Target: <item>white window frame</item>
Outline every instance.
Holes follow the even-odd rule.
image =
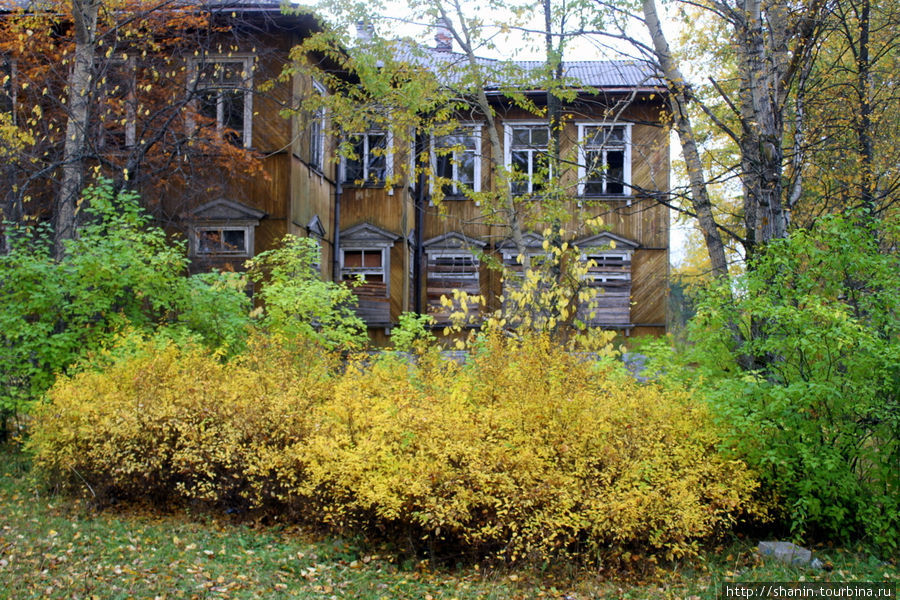
[[[12,125],[16,125],[17,91],[16,81],[17,77],[17,60],[7,55],[4,56],[0,55],[0,64],[5,63],[5,67],[8,67],[9,72],[4,75],[5,68],[0,71],[0,93],[9,98]]]
[[[226,55],[211,54],[189,59],[189,78],[192,88],[190,92],[196,96],[202,91],[208,89],[243,89],[243,127],[241,133],[243,148],[252,148],[252,132],[253,110],[252,105],[253,93],[253,79],[255,59],[255,55],[251,53],[237,53]],[[243,78],[238,86],[205,85],[199,79],[200,67],[220,63],[241,64]],[[218,95],[217,100],[217,131],[221,134],[224,130],[224,104],[222,95]],[[191,118],[188,123],[189,128],[193,129],[195,125]],[[194,100],[195,108],[198,101]]]
[[[578,188],[577,192],[579,196],[585,196],[585,184],[588,175],[587,168],[587,151],[586,136],[587,130],[598,127],[602,128],[623,127],[623,141],[624,145],[622,193],[605,193],[607,179],[604,175],[603,184],[604,192],[598,195],[616,198],[628,198],[629,202],[633,194],[632,185],[632,123],[626,122],[578,122],[578,178]],[[600,150],[606,152],[605,147],[601,146],[595,149],[592,146],[591,150]],[[609,163],[605,160],[604,154],[604,165]],[[590,196],[598,196],[596,193]]]
[[[99,62],[105,60],[106,65],[114,65],[124,67],[130,80],[130,87],[127,92],[126,105],[125,125],[124,129],[125,137],[125,144],[126,148],[131,148],[135,146],[136,142],[136,128],[137,116],[136,105],[137,101],[136,90],[137,83],[136,76],[136,59],[133,55],[123,57],[111,57],[107,59],[98,59]]]
[[[360,162],[364,167],[368,162],[368,157],[370,152],[369,143],[369,136],[374,135],[385,135],[385,172],[384,179],[368,179],[368,173],[363,173],[362,183],[361,187],[372,186],[378,187],[386,185],[386,181],[392,178],[393,174],[393,135],[391,131],[382,129],[371,129],[364,132],[351,133],[346,135],[347,139],[359,136],[363,137],[363,154],[357,158],[354,162]],[[340,180],[343,185],[352,186],[361,185],[355,180],[347,181],[347,164],[348,160],[345,156],[341,161],[341,165]]]
[[[218,224],[212,223],[205,223],[191,225],[191,238],[192,256],[197,257],[244,257],[249,258],[253,256],[254,240],[254,227],[250,225]],[[244,233],[245,248],[243,251],[237,250],[205,251],[201,250],[200,237],[201,232],[207,231],[218,231],[220,235],[226,231],[240,231]]]
[[[463,130],[470,130],[468,137],[474,138],[473,182],[472,191],[476,193],[481,191],[482,133],[482,123],[460,123],[451,135]],[[451,186],[451,197],[460,197],[464,195],[458,183],[459,179],[458,175],[459,167],[458,155],[466,153],[453,150],[450,156],[452,169]],[[430,157],[432,173],[436,173],[438,156],[435,136],[431,136],[430,145]],[[430,185],[432,190],[435,186],[435,178],[431,177]]]
[[[320,106],[315,112],[309,122],[308,131],[309,138],[308,142],[309,160],[311,166],[320,172],[324,172],[326,115],[326,110],[324,106]],[[327,93],[326,88],[313,78],[312,83],[314,92],[324,97]]]
[[[387,291],[387,296],[390,296],[389,288],[390,268],[389,270],[390,247],[374,245],[370,243],[367,245],[342,245],[340,252],[340,271],[341,281],[353,280],[357,275],[361,275],[365,279],[366,272],[372,274],[379,273],[382,277],[382,282],[375,283],[384,283]],[[380,254],[381,258],[381,267],[377,268],[373,267],[345,267],[345,254],[347,251],[363,253],[362,263],[365,263],[364,257],[366,253],[373,254]]]
[[[427,262],[426,269],[428,278],[436,279],[466,280],[480,283],[480,262],[478,256],[474,253],[469,251],[459,250],[450,251],[440,248],[436,248],[432,250],[426,250]],[[435,261],[440,258],[463,259],[472,263],[466,267],[471,266],[472,271],[464,273],[447,273],[429,272],[430,267],[437,266]]]
[[[520,128],[528,128],[532,129],[542,127],[547,130],[548,140],[548,144],[550,139],[550,129],[546,121],[513,121],[504,123],[504,147],[505,153],[504,160],[505,167],[508,173],[512,174],[512,152],[513,130]],[[523,183],[527,185],[527,190],[519,195],[530,195],[534,194],[534,171],[536,164],[536,157],[542,153],[546,155],[547,149],[528,148],[529,158],[527,180],[514,181],[510,183],[513,186]]]

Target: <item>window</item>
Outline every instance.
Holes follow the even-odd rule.
[[[517,195],[537,194],[542,190],[542,171],[545,166],[545,161],[549,139],[549,128],[545,125],[525,124],[517,125],[505,125],[506,157],[506,165],[512,174],[512,192]]]
[[[14,113],[15,101],[15,60],[7,56],[0,55],[0,112]]]
[[[316,260],[310,265],[317,274],[322,275],[323,241],[326,235],[326,231],[318,215],[314,215],[306,227],[308,237],[315,242],[317,251]]]
[[[588,287],[595,291],[590,298],[579,306],[578,316],[586,325],[595,326],[622,327],[630,326],[632,271],[632,255],[639,244],[610,233],[604,233],[579,241],[576,245],[582,249],[582,260],[592,262],[585,277]]]
[[[265,212],[237,202],[221,198],[202,205],[191,211],[188,218],[191,257],[211,265],[215,263],[233,258],[248,258],[253,256],[255,239],[254,238],[255,229],[265,216]]]
[[[473,239],[456,232],[450,232],[423,242],[426,259],[426,294],[429,314],[433,316],[438,324],[450,321],[450,315],[457,310],[459,306],[450,308],[440,303],[443,296],[452,296],[455,289],[471,295],[481,294],[480,281],[480,262],[476,253],[485,247],[485,242]],[[478,314],[478,308],[471,304],[466,310],[473,316]]]
[[[342,251],[342,264],[341,275],[343,281],[354,280],[361,275],[367,283],[384,283],[386,279],[384,253],[384,249],[375,249],[347,250]]]
[[[324,171],[325,120],[326,118],[326,112],[324,107],[319,107],[311,117],[308,128],[308,136],[309,164],[320,172]],[[314,91],[323,97],[326,93],[325,87],[313,80]]]
[[[384,131],[370,131],[365,133],[353,134],[347,137],[353,156],[344,159],[343,165],[344,169],[343,181],[351,185],[356,184],[369,185],[383,183],[391,175],[392,163],[388,150],[391,140],[390,134]]]
[[[579,195],[623,195],[630,194],[631,172],[630,124],[605,125],[579,124],[580,153],[579,166]]]
[[[216,126],[217,132],[235,145],[249,148],[251,144],[252,110],[252,78],[253,56],[240,57],[205,57],[191,63],[198,101],[196,110],[199,115],[207,119]]]
[[[194,227],[196,255],[218,255],[249,256],[249,233],[247,227]]]
[[[462,196],[466,190],[476,192],[480,191],[481,168],[480,153],[481,142],[480,125],[462,127],[450,134],[437,137],[433,140],[432,149],[432,162],[435,176],[450,181],[443,185],[442,191],[445,196]]]
[[[364,222],[340,232],[340,273],[342,281],[352,280],[361,275],[365,280],[365,284],[352,287],[358,301],[355,311],[358,316],[370,326],[387,326],[391,325],[390,278],[391,268],[390,261],[391,249],[401,237]]]
[[[95,93],[97,117],[97,127],[95,143],[98,150],[106,152],[124,150],[135,145],[136,133],[135,57],[117,57],[96,62],[94,75],[97,82]]]
[[[479,265],[478,259],[470,253],[447,254],[429,254],[428,263],[429,277],[433,279],[461,281],[478,281],[479,277],[478,269]]]

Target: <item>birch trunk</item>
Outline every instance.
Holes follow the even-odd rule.
[[[62,179],[54,213],[54,245],[56,257],[61,257],[64,251],[63,241],[76,236],[76,210],[77,200],[83,185],[83,166],[90,112],[90,93],[95,49],[98,12],[101,0],[73,0],[73,23],[76,41],[73,67],[68,84],[68,110],[66,136],[63,153]]]
[[[655,55],[662,69],[669,88],[669,101],[673,116],[673,123],[679,137],[691,187],[691,204],[704,238],[714,277],[727,277],[728,273],[727,262],[724,247],[719,229],[715,221],[709,196],[704,172],[687,107],[690,101],[687,84],[676,62],[672,56],[669,45],[662,30],[656,7],[655,0],[643,0],[643,13],[653,44]]]

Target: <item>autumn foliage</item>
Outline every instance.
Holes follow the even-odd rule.
[[[215,122],[201,114],[201,96],[189,64],[209,54],[228,55],[238,50],[229,28],[199,4],[135,0],[116,0],[104,3],[98,19],[93,66],[89,82],[90,114],[85,146],[77,157],[88,168],[114,181],[117,186],[140,190],[148,202],[175,197],[182,199],[178,206],[164,206],[168,219],[210,194],[221,178],[221,171],[246,175],[261,172],[260,161],[251,151],[228,142],[229,131],[219,131]],[[48,194],[60,176],[67,122],[71,114],[67,98],[75,52],[71,2],[50,2],[41,10],[0,1],[0,100],[0,110],[8,111],[20,139],[25,139],[8,158],[8,189],[4,191],[3,218],[14,221],[48,216]]]
[[[705,408],[679,392],[636,383],[612,365],[563,352],[543,335],[517,341],[486,335],[463,366],[432,351],[412,360],[406,355],[387,354],[338,367],[331,357],[313,345],[285,351],[270,339],[258,341],[245,355],[226,363],[200,349],[149,346],[103,372],[85,372],[59,381],[36,416],[31,444],[37,466],[50,480],[105,501],[149,498],[158,503],[200,502],[219,509],[273,511],[343,531],[357,531],[423,547],[489,554],[509,560],[536,560],[575,554],[595,558],[612,549],[675,556],[692,553],[697,541],[717,535],[757,509],[751,497],[757,484],[742,462],[726,460],[715,451],[718,438]]]

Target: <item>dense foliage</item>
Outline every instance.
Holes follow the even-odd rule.
[[[879,240],[897,239],[896,223],[881,222],[877,231],[848,216],[823,219],[813,231],[797,230],[787,239],[772,242],[733,289],[719,288],[706,295],[689,330],[695,346],[689,358],[701,366],[688,374],[708,396],[717,418],[731,427],[726,442],[757,470],[766,485],[779,496],[788,521],[796,535],[820,533],[835,539],[864,537],[888,550],[900,548],[900,295],[900,258],[894,253],[879,252]]]
[[[317,266],[321,259],[320,250],[315,240],[288,235],[281,242],[280,247],[261,253],[247,263],[251,280],[259,285],[257,297],[261,302],[261,326],[270,333],[275,333],[287,340],[312,340],[330,349],[347,349],[363,347],[367,340],[365,324],[353,311],[357,299],[346,285],[321,280]]]
[[[38,411],[32,442],[38,466],[53,479],[83,490],[85,481],[99,500],[152,497],[164,501],[202,501],[224,508],[277,510],[332,527],[380,534],[396,541],[494,554],[510,559],[544,559],[577,551],[594,557],[609,549],[631,549],[673,556],[692,552],[696,540],[717,535],[755,507],[750,497],[757,483],[740,461],[726,460],[715,451],[719,440],[706,408],[681,393],[638,384],[611,367],[562,353],[544,335],[519,341],[489,335],[464,366],[431,352],[414,361],[391,354],[351,365],[340,375],[317,344],[285,351],[267,339],[226,364],[200,349],[150,348],[101,372],[85,372],[60,380],[51,392],[52,402]]]
[[[84,192],[85,223],[79,230],[79,238],[66,242],[64,258],[56,261],[52,256],[52,236],[48,228],[11,228],[7,232],[12,244],[9,253],[0,255],[0,416],[8,416],[40,396],[52,384],[55,377],[126,330],[136,330],[150,333],[164,326],[171,335],[197,335],[209,346],[226,348],[239,343],[248,320],[249,303],[240,278],[233,274],[213,274],[186,278],[187,261],[183,247],[169,243],[163,230],[148,225],[149,217],[141,210],[137,196],[127,192],[115,195],[109,182],[102,182]]]

